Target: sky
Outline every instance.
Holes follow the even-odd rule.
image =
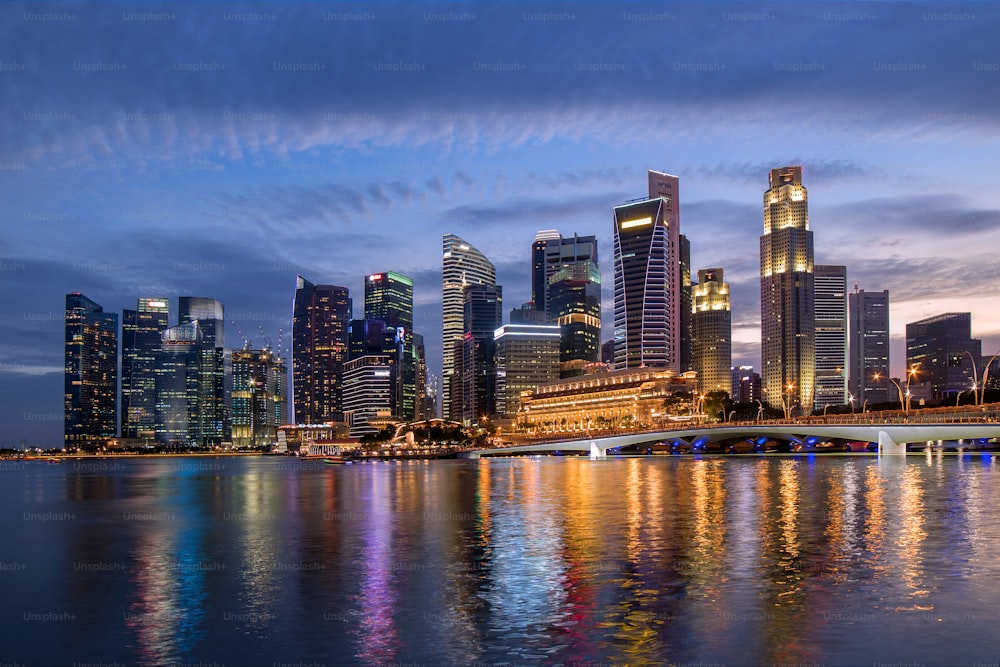
[[[296,277],[349,287],[362,317],[364,275],[392,269],[414,278],[415,331],[425,336],[431,371],[441,373],[441,236],[456,233],[495,262],[507,311],[530,299],[530,245],[538,229],[597,235],[603,280],[605,339],[609,338],[613,295],[612,208],[646,194],[646,171],[653,169],[680,176],[680,228],[691,241],[692,268],[723,267],[732,291],[734,364],[759,365],[759,238],[763,230],[762,201],[770,168],[802,164],[817,263],[847,265],[849,287],[890,292],[893,372],[900,375],[905,363],[905,323],[946,312],[972,312],[972,332],[988,355],[1000,349],[1000,40],[1000,5],[985,3],[533,3],[152,3],[3,3],[0,12],[0,446],[62,444],[64,294],[79,291],[114,313],[134,306],[140,296],[169,296],[175,321],[178,295],[217,297],[226,307],[228,346],[281,340],[287,350]]]

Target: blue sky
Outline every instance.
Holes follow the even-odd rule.
[[[363,274],[392,269],[415,278],[415,330],[425,335],[432,370],[440,370],[440,253],[442,233],[457,233],[495,260],[507,310],[529,299],[529,245],[539,228],[599,236],[606,315],[612,298],[611,207],[645,193],[647,168],[681,177],[681,231],[691,239],[693,269],[722,266],[733,290],[734,363],[759,364],[759,237],[769,168],[802,164],[818,263],[847,264],[849,284],[892,292],[893,370],[903,368],[905,322],[944,312],[969,310],[986,354],[1000,349],[1000,192],[998,188],[1000,125],[1000,6],[984,3],[342,3],[239,4],[211,2],[119,4],[0,4],[0,363],[0,445],[61,443],[64,293],[79,290],[113,312],[133,306],[139,296],[212,296],[226,304],[230,347],[241,343],[236,327],[257,343],[288,332],[296,274],[361,293]]]

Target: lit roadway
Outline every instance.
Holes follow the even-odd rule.
[[[812,438],[878,442],[878,454],[901,455],[906,453],[906,443],[1000,437],[1000,403],[985,406],[911,412],[908,416],[901,412],[871,413],[791,420],[703,424],[615,434],[597,437],[567,435],[565,440],[549,440],[526,444],[471,450],[458,455],[464,458],[478,458],[482,455],[558,451],[589,451],[593,457],[605,457],[608,449],[662,442],[699,446],[726,440],[756,439],[761,437],[803,443]]]

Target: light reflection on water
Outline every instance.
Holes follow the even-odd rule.
[[[0,471],[0,583],[7,593],[0,608],[0,662],[28,664],[212,662],[234,665],[312,660],[328,664],[629,663],[678,662],[859,664],[913,662],[932,664],[996,662],[993,628],[1000,618],[994,603],[1000,590],[1000,474],[993,456],[944,457],[939,454],[892,460],[858,457],[637,458],[602,461],[562,458],[368,464],[338,467],[273,458],[135,460],[108,467],[25,465]],[[55,612],[73,615],[74,620],[51,620]]]

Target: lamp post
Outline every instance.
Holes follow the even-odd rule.
[[[791,395],[794,390],[795,386],[793,383],[789,383],[786,388],[786,392],[783,393],[782,398],[783,406],[785,413],[785,419],[787,420],[791,418]],[[785,394],[788,394],[787,401],[785,399]]]
[[[855,405],[854,403],[855,399],[854,395],[849,393],[849,401],[851,406],[852,414],[852,416],[855,412]]]
[[[998,353],[994,353],[984,367],[984,373],[982,381],[981,403],[985,403],[985,393],[989,371],[991,365],[1000,355],[1000,351],[996,352]]]
[[[764,410],[764,409],[760,400],[759,399],[755,399],[758,406],[757,421],[762,421]]]
[[[968,355],[972,366],[973,374],[973,383],[972,387],[974,394],[974,405],[979,406],[978,379],[978,373],[976,361],[971,352],[967,350],[963,350],[963,354]],[[956,399],[956,407],[958,404],[958,399]],[[958,394],[964,393],[964,390]]]

